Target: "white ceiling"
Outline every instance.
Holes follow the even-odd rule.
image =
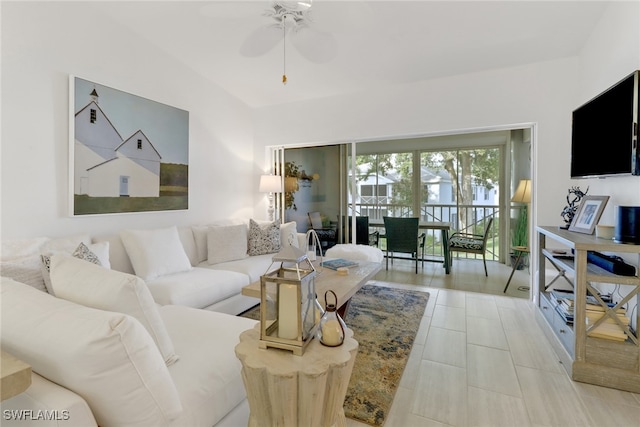
[[[273,21],[262,15],[272,1],[230,1],[174,1],[98,2],[91,5],[149,41],[252,107],[258,107],[374,89],[495,68],[507,67],[577,55],[606,8],[607,1],[350,1],[313,0],[314,29],[333,33],[338,43],[337,55],[331,61],[319,64],[308,61],[290,43],[292,36],[288,37],[286,48],[287,86],[280,83],[283,72],[283,42],[262,56],[246,57],[239,53],[241,45],[255,31]]]

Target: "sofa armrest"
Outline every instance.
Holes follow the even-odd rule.
[[[62,426],[67,427],[90,427],[97,426],[95,419],[86,401],[77,394],[35,373],[32,373],[32,382],[30,387],[24,392],[0,403],[2,415],[1,423],[3,427],[8,426],[22,426],[31,425],[37,420],[38,427]]]

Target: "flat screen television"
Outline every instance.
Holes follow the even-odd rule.
[[[629,175],[640,175],[640,149],[638,145],[639,104],[640,92],[640,70],[637,70],[591,100],[573,111],[572,120],[571,164],[571,178],[584,178]]]

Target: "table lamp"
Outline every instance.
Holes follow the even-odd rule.
[[[280,176],[274,175],[262,175],[260,181],[259,188],[259,192],[268,193],[269,205],[268,210],[269,220],[272,221],[274,220],[274,193],[282,193],[282,180]]]

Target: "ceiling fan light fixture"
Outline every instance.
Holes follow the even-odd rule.
[[[292,11],[304,11],[310,9],[312,4],[312,0],[301,0],[299,1],[275,1],[275,3],[282,8]]]

